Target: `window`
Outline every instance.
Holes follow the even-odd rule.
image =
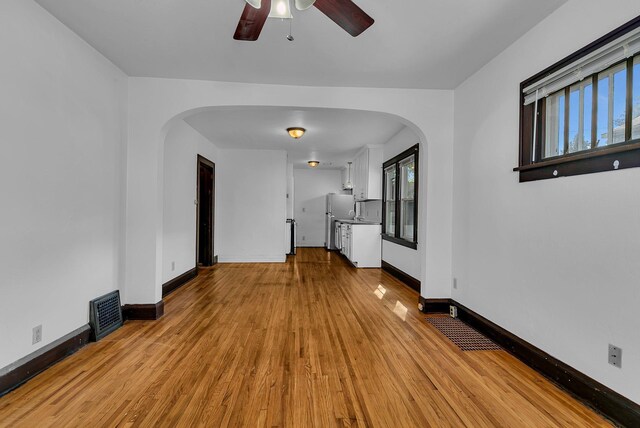
[[[396,165],[394,164],[384,169],[385,189],[384,207],[385,223],[385,227],[386,233],[390,236],[395,236],[395,232],[396,194]]]
[[[632,79],[632,120],[631,118],[632,126],[632,139],[640,139],[640,56],[635,56],[634,61]]]
[[[383,239],[415,249],[417,248],[417,225],[418,171],[418,144],[383,164]]]
[[[520,182],[640,166],[640,16],[583,49],[522,83],[521,88],[520,153],[519,166],[513,170],[520,172]]]

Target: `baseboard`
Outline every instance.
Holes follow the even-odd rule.
[[[162,300],[155,304],[127,304],[123,306],[123,315],[126,320],[156,320],[160,318],[164,315],[164,301]]]
[[[89,343],[91,329],[88,324],[43,347],[34,353],[30,354],[11,365],[0,370],[0,397],[15,389],[46,369],[64,359]]]
[[[383,260],[381,262],[381,267],[382,269],[401,281],[414,290],[420,293],[421,289],[421,282],[417,279],[399,269],[388,263]]]
[[[282,263],[286,262],[286,254],[280,255],[258,255],[254,256],[238,255],[227,255],[219,257],[219,263]]]
[[[197,277],[198,273],[198,268],[197,266],[192,269],[188,271],[169,281],[162,285],[162,297],[164,298],[172,292],[179,288],[193,279]]]
[[[451,299],[446,298],[434,299],[428,299],[421,296],[419,298],[419,302],[422,306],[422,311],[425,313],[449,313],[449,307],[451,304]]]
[[[455,305],[458,309],[458,318],[478,331],[490,338],[527,365],[541,374],[571,394],[585,404],[599,412],[617,424],[630,427],[640,426],[640,406],[634,402],[531,344],[452,299],[425,299],[420,296],[420,302],[433,303],[431,312],[443,312],[448,313],[448,305]],[[447,302],[445,310],[443,301]]]

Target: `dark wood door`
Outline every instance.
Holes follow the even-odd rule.
[[[208,266],[214,265],[214,215],[215,193],[215,164],[202,156],[198,156],[198,178],[197,193],[198,197],[197,216],[197,265]]]

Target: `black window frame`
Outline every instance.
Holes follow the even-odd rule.
[[[640,15],[630,21],[544,70],[520,83],[519,154],[519,166],[512,170],[519,172],[519,181],[524,182],[623,169],[635,167],[640,167],[640,139],[631,139],[630,131],[631,126],[632,98],[633,60],[638,54],[611,66],[607,69],[626,61],[627,65],[627,80],[626,123],[625,141],[601,147],[593,147],[595,140],[592,138],[592,148],[576,152],[543,158],[543,153],[545,122],[545,104],[544,99],[538,102],[538,119],[535,133],[537,142],[533,144],[533,129],[535,108],[534,104],[524,105],[524,89],[547,76],[563,68],[632,31],[640,26]],[[593,99],[597,100],[597,77],[599,72],[584,78],[595,80]],[[568,91],[570,86],[561,90]],[[593,109],[592,114],[597,114]],[[565,139],[565,145],[569,142]],[[565,92],[565,103],[567,98]]]
[[[417,249],[418,241],[418,215],[419,183],[419,144],[416,144],[403,152],[383,163],[382,172],[382,239],[408,248]],[[414,216],[413,239],[412,241],[400,238],[401,232],[401,213],[402,199],[400,189],[401,184],[400,165],[403,161],[413,155],[415,164],[414,171]],[[385,174],[385,170],[394,165],[396,177],[395,184],[396,197],[395,202],[395,214],[396,218],[395,225],[394,236],[387,234],[386,227],[386,209],[387,187]]]

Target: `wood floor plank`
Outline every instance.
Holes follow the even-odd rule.
[[[504,351],[462,352],[425,320],[416,307],[417,294],[380,269],[354,269],[335,253],[310,248],[301,250],[284,264],[222,264],[202,270],[196,279],[170,295],[165,302],[166,315],[158,321],[131,321],[98,343],[92,343],[0,400],[0,427],[66,426],[129,427],[195,426],[310,427],[418,427],[609,426],[607,421]]]

